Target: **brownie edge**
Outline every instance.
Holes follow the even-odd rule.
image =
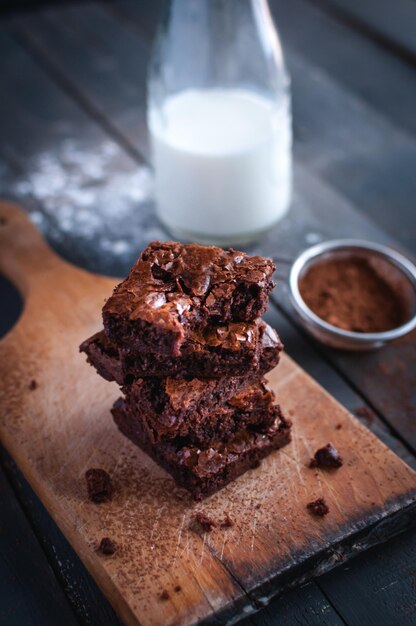
[[[246,429],[239,431],[232,440],[226,443],[219,442],[213,443],[205,449],[185,442],[182,438],[177,442],[152,443],[145,428],[140,420],[135,419],[128,411],[124,399],[120,398],[114,405],[112,409],[113,418],[120,431],[169,473],[179,485],[190,491],[195,500],[201,500],[219,490],[249,469],[257,467],[260,461],[274,450],[278,449],[288,444],[291,438],[291,423],[283,417],[276,419],[275,423],[264,432]]]
[[[248,427],[254,427],[265,432],[281,415],[279,405],[275,404],[275,395],[264,379],[253,381],[226,378],[210,381],[195,379],[188,381],[181,379],[141,379],[128,388],[123,388],[127,409],[132,417],[141,420],[146,427],[152,443],[165,440],[176,440],[180,437],[204,447],[216,440],[230,441],[238,430]],[[176,382],[180,390],[184,388],[184,395],[175,403]],[[168,393],[172,386],[173,397]],[[216,390],[212,383],[217,384]]]
[[[119,385],[131,384],[135,379],[149,377],[173,377],[218,378],[225,376],[245,376],[258,373],[259,377],[274,368],[278,363],[283,346],[276,332],[265,322],[261,321],[252,327],[253,331],[249,337],[249,341],[241,341],[237,349],[231,349],[225,341],[212,345],[201,343],[189,345],[189,349],[180,356],[172,357],[127,350],[118,350],[102,330],[86,340],[80,345],[80,351],[86,353],[88,361],[104,379],[111,381],[115,380]]]

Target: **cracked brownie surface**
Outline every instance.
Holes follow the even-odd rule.
[[[108,337],[118,345],[166,355],[179,355],[182,345],[196,326],[200,329],[208,324],[234,322],[252,322],[266,310],[270,293],[274,285],[272,277],[275,267],[272,260],[257,256],[252,257],[232,249],[226,250],[194,244],[183,245],[176,242],[152,242],[142,253],[126,279],[117,286],[103,308],[104,327]]]

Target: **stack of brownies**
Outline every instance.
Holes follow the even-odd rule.
[[[273,281],[274,263],[269,259],[248,256],[240,252],[190,244],[152,242],[142,253],[126,279],[117,286],[103,308],[104,330],[85,341],[80,347],[101,376],[120,385],[124,396],[117,401],[112,410],[114,419],[121,432],[146,452],[197,499],[206,497],[257,464],[270,452],[288,443],[290,439],[290,422],[284,418],[263,376],[278,363],[282,345],[276,333],[260,317],[267,307]]]

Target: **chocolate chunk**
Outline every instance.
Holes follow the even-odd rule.
[[[29,386],[29,390],[31,390],[32,391],[37,389],[38,385],[37,381],[34,379],[30,382]]]
[[[113,488],[110,476],[105,470],[97,468],[91,468],[86,472],[85,476],[87,484],[88,496],[90,500],[96,503],[103,503],[111,500],[113,493]]]
[[[314,457],[310,463],[310,467],[329,468],[338,468],[343,465],[343,461],[337,449],[333,445],[332,443],[328,443],[327,445],[321,448],[316,451]]]
[[[197,512],[195,515],[195,519],[205,532],[210,532],[213,528],[217,527],[217,523],[211,518],[201,512]]]
[[[163,590],[159,596],[161,600],[166,601],[170,598],[169,594],[167,590]]]
[[[325,498],[319,498],[313,501],[312,501],[307,504],[307,508],[310,513],[315,516],[319,516],[321,517],[327,515],[329,511],[329,508],[324,499]]]
[[[108,537],[103,537],[105,538],[102,538],[98,548],[99,552],[100,552],[105,555],[112,555],[116,552],[116,547],[113,541]]]
[[[179,585],[176,585],[174,588],[175,593],[179,593],[182,589],[183,588]]]

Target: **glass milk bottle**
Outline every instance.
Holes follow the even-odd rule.
[[[225,245],[248,243],[267,231],[285,215],[289,207],[291,192],[291,119],[289,85],[279,41],[266,0],[170,0],[155,43],[148,79],[148,119],[155,175],[157,212],[160,219],[175,237],[206,243]]]

